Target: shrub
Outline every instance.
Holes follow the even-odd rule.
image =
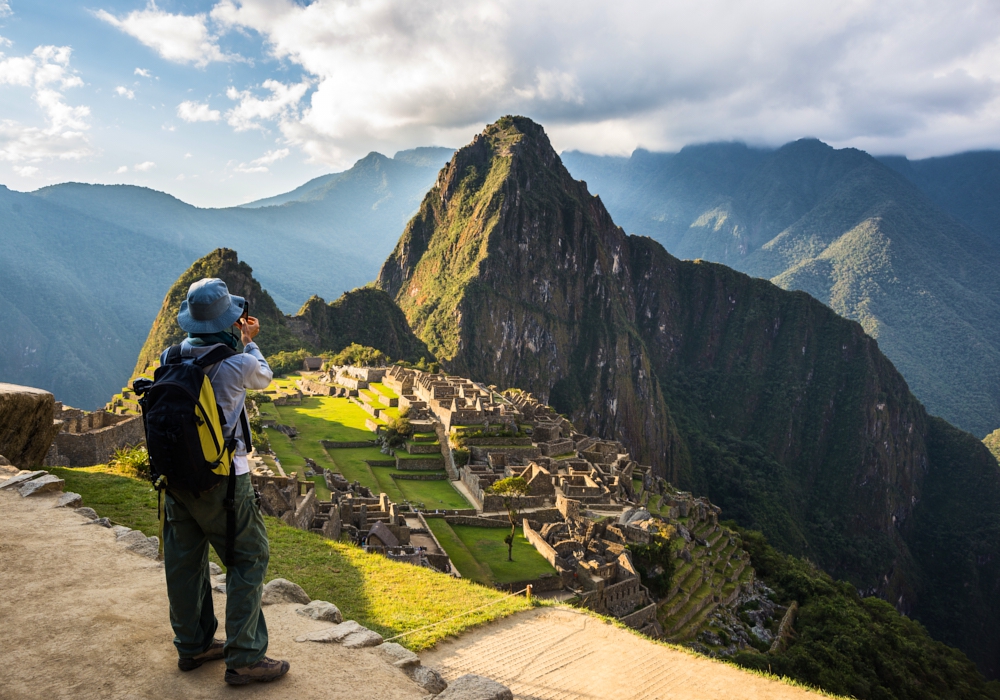
[[[148,454],[145,446],[140,445],[133,447],[127,447],[117,449],[108,464],[124,476],[142,479],[150,479],[150,474]]]
[[[294,372],[301,371],[304,359],[313,356],[313,354],[304,349],[293,351],[286,351],[277,353],[266,358],[267,362],[275,376],[278,376]]]

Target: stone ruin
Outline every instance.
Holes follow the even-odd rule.
[[[62,424],[44,461],[45,466],[63,466],[78,467],[107,463],[118,449],[145,443],[145,435],[141,416],[118,414],[104,410],[89,412],[55,403],[55,414]]]

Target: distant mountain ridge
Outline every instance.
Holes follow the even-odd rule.
[[[935,413],[981,436],[1000,425],[1000,275],[1000,248],[947,213],[916,185],[876,159],[857,149],[836,150],[814,139],[804,139],[771,151],[730,143],[687,147],[674,155],[636,151],[630,158],[598,157],[574,152],[563,154],[567,167],[597,193],[628,232],[651,236],[680,258],[714,260],[790,289],[803,289],[845,316],[859,321],[899,368],[918,397]],[[914,172],[926,170],[923,160],[912,164]],[[988,212],[996,198],[985,200],[981,209]]]
[[[581,430],[621,437],[631,453],[673,482],[709,498],[743,526],[759,528],[780,548],[810,559],[869,594],[876,593],[923,622],[937,638],[964,649],[989,676],[1000,672],[1000,646],[991,632],[1000,621],[1000,469],[983,442],[927,414],[902,377],[858,323],[844,319],[806,293],[787,291],[714,263],[680,261],[648,237],[626,235],[584,183],[572,179],[539,125],[520,117],[504,117],[458,151],[438,179],[381,270],[377,286],[395,298],[415,332],[451,371],[487,383],[528,389],[570,417]],[[761,178],[795,194],[761,220],[799,221],[826,177],[835,181],[865,159],[855,155],[810,178]],[[744,231],[730,223],[732,235],[749,244],[760,227]]]
[[[395,159],[372,153],[348,171],[324,177],[325,188],[312,187],[307,197],[288,192],[281,206],[201,210],[164,193],[140,187],[65,183],[22,194],[0,186],[0,317],[0,381],[37,386],[54,392],[59,400],[90,410],[101,405],[127,380],[165,290],[191,264],[216,247],[238,248],[257,271],[279,307],[293,312],[316,294],[332,299],[372,279],[451,151],[431,148],[400,152]]]

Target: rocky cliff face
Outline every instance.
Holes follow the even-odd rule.
[[[867,592],[880,594],[904,610],[928,612],[963,597],[972,585],[984,598],[1000,579],[988,569],[974,569],[926,597],[927,569],[942,544],[914,535],[951,510],[925,489],[947,471],[978,474],[986,493],[1000,493],[996,462],[977,440],[959,460],[945,458],[960,439],[946,431],[932,431],[927,415],[902,378],[858,324],[842,318],[804,292],[790,292],[715,264],[678,261],[651,239],[629,236],[614,224],[601,202],[567,173],[540,126],[524,118],[506,117],[488,128],[449,162],[382,269],[377,285],[395,297],[414,330],[451,370],[491,384],[527,388],[565,413],[583,430],[621,438],[633,453],[677,484],[707,496],[745,525],[762,529],[782,549],[806,556]],[[976,615],[959,620],[961,646],[989,672],[995,672],[999,645],[972,648]],[[977,533],[1000,523],[1000,510],[977,512]],[[1000,556],[1000,545],[978,538],[985,548],[977,557]],[[986,602],[979,614],[997,620],[997,604]]]

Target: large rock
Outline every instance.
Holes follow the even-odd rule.
[[[437,671],[431,668],[420,666],[416,666],[405,670],[412,680],[422,687],[426,691],[432,695],[436,695],[443,692],[448,687],[447,683]]]
[[[98,519],[99,516],[95,510],[89,507],[79,507],[74,509],[74,512],[90,521]]]
[[[153,559],[157,559],[159,555],[159,541],[157,537],[146,537],[140,530],[129,530],[126,532],[116,531],[117,542],[124,545],[126,549],[137,554]]]
[[[338,625],[294,638],[296,642],[303,642],[310,641],[324,643],[341,643],[344,647],[353,648],[373,647],[381,644],[383,638],[377,633],[366,628],[353,620],[349,620]]]
[[[343,620],[342,613],[334,604],[324,601],[314,600],[307,605],[297,610],[298,614],[311,618],[311,619],[340,624]]]
[[[23,469],[41,465],[62,423],[55,421],[55,402],[52,394],[39,389],[10,384],[0,383],[0,451],[11,463]]]
[[[82,504],[82,496],[79,494],[71,492],[66,492],[58,498],[54,506],[58,508],[65,507],[74,509],[79,508]]]
[[[47,474],[48,472],[41,470],[30,471],[26,470],[13,476],[0,485],[0,490],[7,489],[12,489],[19,488],[20,485],[26,482]]]
[[[387,642],[377,647],[376,651],[385,661],[405,670],[419,666],[421,662],[418,655],[399,644],[394,642]]]
[[[48,474],[24,483],[18,488],[18,491],[22,497],[26,497],[39,494],[53,492],[61,492],[65,482],[61,479],[54,475]]]
[[[301,587],[294,583],[282,578],[277,578],[267,583],[264,587],[261,603],[263,605],[283,603],[292,603],[307,604],[311,602],[310,598]]]
[[[513,700],[513,694],[507,687],[488,678],[472,674],[467,674],[453,681],[444,692],[437,696],[437,700]]]

